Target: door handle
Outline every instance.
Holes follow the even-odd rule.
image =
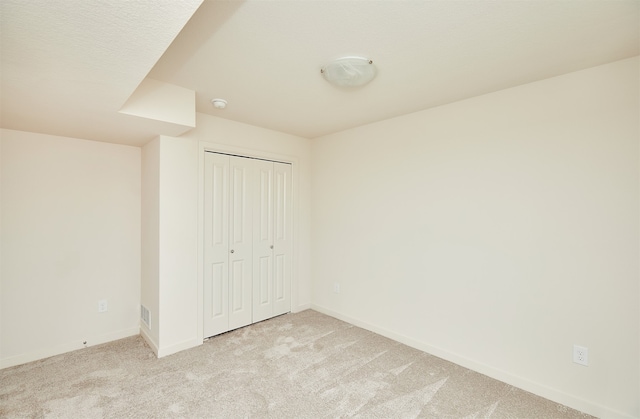
[[[230,253],[234,253],[234,252],[233,248],[231,251],[230,249]]]
[[[272,249],[275,247],[272,245],[269,247]]]

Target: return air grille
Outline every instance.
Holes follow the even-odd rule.
[[[148,308],[147,308],[143,305],[141,305],[141,319],[144,324],[150,329],[151,328],[150,323],[150,313]]]

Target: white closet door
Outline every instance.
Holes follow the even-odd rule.
[[[254,217],[253,270],[253,321],[256,322],[264,320],[273,316],[273,273],[274,268],[273,259],[274,236],[273,231],[274,218],[273,203],[273,162],[255,160],[257,185],[254,195]]]
[[[204,253],[204,336],[209,337],[290,311],[292,266],[292,228],[291,165],[205,152]]]
[[[274,295],[273,316],[290,312],[291,302],[292,258],[292,241],[292,169],[290,164],[280,163],[274,163],[274,268]]]
[[[204,218],[204,336],[207,337],[229,330],[228,302],[229,244],[229,157],[217,154],[205,153],[205,174],[204,185],[205,189]]]
[[[230,192],[229,249],[229,330],[252,324],[252,253],[253,249],[252,230],[252,199],[253,161],[249,159],[236,157],[230,157]]]

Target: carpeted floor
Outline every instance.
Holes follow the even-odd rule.
[[[157,360],[141,337],[133,337],[61,355],[0,371],[0,418],[34,417],[59,418],[331,418],[343,417],[376,418],[584,418],[589,416],[328,316],[310,310],[299,313],[285,315],[213,338],[198,347]]]

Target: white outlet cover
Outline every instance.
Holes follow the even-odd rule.
[[[99,300],[98,305],[98,312],[106,312],[108,309],[108,305],[107,300],[103,299],[104,300]]]
[[[574,345],[573,348],[573,362],[584,366],[588,366],[588,348],[583,346],[578,345]]]

